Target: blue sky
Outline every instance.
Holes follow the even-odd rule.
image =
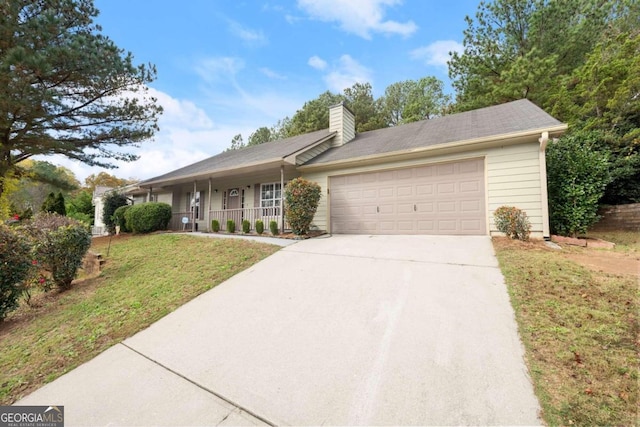
[[[233,136],[241,132],[245,141],[254,130],[262,126],[270,126],[286,116],[291,116],[307,101],[327,90],[339,92],[357,82],[371,82],[375,97],[381,96],[388,85],[398,81],[433,75],[444,81],[451,92],[446,65],[447,51],[461,49],[465,15],[474,16],[479,0],[276,0],[263,1],[189,0],[178,1],[94,0],[100,14],[97,20],[106,34],[122,49],[132,52],[136,63],[154,63],[159,77],[149,86],[165,110],[159,123],[161,130],[152,141],[143,143],[135,152],[142,157],[134,163],[120,163],[120,168],[107,171],[119,177],[146,179],[216,154],[228,147]],[[103,170],[61,158],[48,160],[70,168],[82,182],[87,175]]]

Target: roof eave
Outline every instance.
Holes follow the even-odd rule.
[[[531,130],[510,133],[492,136],[439,144],[429,146],[369,155],[349,158],[329,162],[313,164],[307,164],[298,166],[299,171],[307,171],[319,169],[332,168],[339,166],[346,166],[353,163],[372,162],[387,159],[391,157],[398,158],[423,154],[439,154],[443,152],[462,151],[461,148],[468,148],[473,149],[493,145],[513,145],[518,144],[533,137],[537,137],[544,132],[548,132],[550,137],[554,138],[563,134],[568,128],[568,124],[562,123],[555,126],[539,128]]]

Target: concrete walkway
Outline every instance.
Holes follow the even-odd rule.
[[[523,353],[505,286],[488,237],[394,236],[338,236],[302,241],[285,248],[183,306],[148,328],[29,396],[17,404],[65,405],[66,425],[255,425],[259,424],[330,425],[539,425],[538,406],[523,361]]]

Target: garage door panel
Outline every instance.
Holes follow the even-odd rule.
[[[474,159],[465,161],[428,165],[411,168],[364,173],[345,177],[330,177],[331,229],[335,233],[398,234],[486,234],[486,224],[484,159]]]

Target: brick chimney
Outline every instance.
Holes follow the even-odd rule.
[[[332,132],[336,131],[337,135],[333,138],[332,147],[336,147],[341,146],[347,143],[355,137],[355,117],[352,111],[342,102],[329,108],[329,130]]]

